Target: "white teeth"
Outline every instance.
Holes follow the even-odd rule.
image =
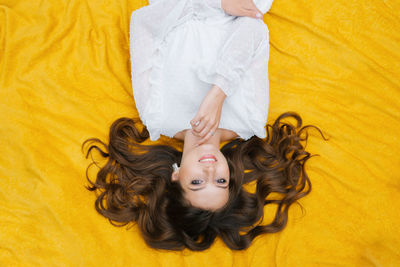
[[[211,158],[208,158],[200,160],[200,162],[210,161],[215,162],[216,160]]]

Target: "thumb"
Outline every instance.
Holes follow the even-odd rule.
[[[247,2],[247,6],[244,8],[248,10],[248,15],[245,16],[247,16],[255,18],[261,19],[263,18],[263,14],[258,8],[254,2],[255,1],[251,1],[253,0]]]
[[[258,9],[254,8],[256,9],[246,10],[245,16],[252,17],[252,18],[261,19],[263,18],[263,15]]]

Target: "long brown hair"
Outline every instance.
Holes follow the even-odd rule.
[[[221,150],[227,160],[230,171],[229,200],[224,207],[214,212],[193,207],[183,198],[183,190],[178,182],[170,181],[173,170],[172,164],[181,161],[182,153],[173,147],[166,145],[143,145],[142,143],[150,137],[146,128],[138,129],[139,120],[124,117],[116,120],[110,128],[108,145],[97,138],[91,138],[82,143],[82,150],[87,142],[90,145],[86,154],[86,159],[94,148],[109,160],[100,169],[94,182],[89,179],[88,171],[93,162],[87,168],[86,177],[90,184],[86,189],[99,192],[95,204],[95,209],[115,226],[124,226],[131,222],[137,224],[147,244],[154,248],[177,250],[188,248],[192,250],[206,250],[218,235],[229,248],[236,250],[246,249],[255,237],[261,234],[281,231],[287,224],[289,207],[299,199],[310,193],[312,186],[305,169],[305,162],[312,156],[301,142],[307,141],[308,135],[307,129],[313,127],[326,139],[318,127],[311,125],[302,126],[302,118],[296,112],[286,112],[279,116],[272,125],[267,124],[267,136],[265,140],[254,136],[248,140],[236,139],[223,146]],[[264,206],[273,203],[278,205],[274,219],[267,225],[259,224],[264,214]],[[247,192],[242,186],[252,181],[256,181],[255,193]],[[282,199],[266,199],[270,193],[281,193]],[[296,125],[283,121],[284,118],[294,118]]]

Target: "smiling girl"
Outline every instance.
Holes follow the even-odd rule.
[[[268,29],[262,18],[272,5],[273,0],[152,0],[150,5],[134,11],[131,18],[130,43],[133,93],[137,109],[144,127],[140,127],[139,120],[120,118],[111,125],[109,145],[94,137],[84,142],[103,144],[105,151],[93,143],[89,148],[87,157],[92,149],[97,149],[109,161],[100,170],[88,189],[100,191],[95,207],[99,213],[113,221],[125,224],[132,222],[137,223],[145,240],[151,247],[176,250],[187,248],[194,250],[208,249],[218,235],[232,249],[246,249],[257,235],[281,231],[286,225],[289,206],[310,192],[311,184],[303,166],[310,156],[301,143],[307,139],[306,129],[314,126],[310,125],[302,127],[302,121],[298,113],[288,112],[278,117],[274,123],[266,127],[269,101],[268,63],[269,55]],[[183,141],[183,152],[167,145],[143,145],[144,140],[156,141],[162,135]],[[276,216],[272,222],[266,225],[259,225],[266,204],[277,204]],[[256,190],[252,193],[245,190],[242,186],[252,181],[256,181]],[[272,193],[278,193],[282,198],[266,199]],[[295,125],[283,121],[287,116],[295,120]],[[220,149],[222,142],[227,143]]]

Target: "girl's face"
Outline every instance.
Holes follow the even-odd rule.
[[[220,150],[209,144],[204,144],[187,151],[182,156],[181,164],[179,170],[172,174],[172,180],[180,183],[185,193],[185,197],[193,206],[208,210],[215,210],[224,206],[228,200],[229,196],[229,168],[226,160]]]

